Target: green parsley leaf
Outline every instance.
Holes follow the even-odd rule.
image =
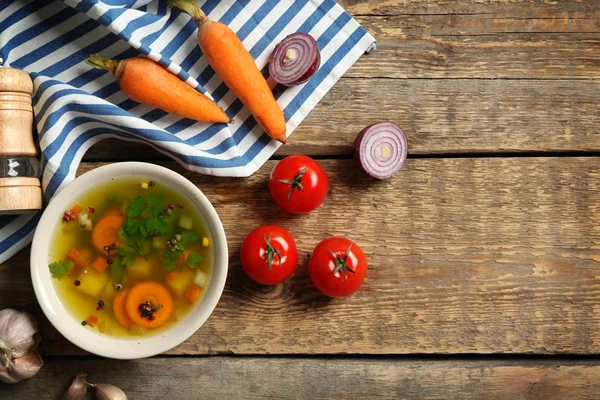
[[[155,194],[149,194],[147,197],[148,211],[149,209],[150,214],[153,218],[157,219],[160,217],[162,210],[166,209],[165,208],[165,205],[163,199],[159,196]]]
[[[137,219],[134,219],[126,218],[122,225],[122,227],[127,235],[130,236],[134,236],[138,234],[139,230],[140,224],[144,223]]]
[[[132,256],[136,256],[140,253],[135,248],[127,246],[117,246],[117,251],[119,255],[123,257]]]
[[[147,232],[154,233],[158,233],[160,234],[162,230],[162,226],[160,222],[155,219],[147,219],[145,222],[145,227],[147,231]]]
[[[163,255],[164,261],[164,268],[169,272],[171,272],[175,270],[178,265],[178,259],[181,253],[180,251],[176,251],[172,252],[169,248],[166,248]]]
[[[198,268],[200,265],[203,259],[203,257],[201,253],[194,251],[190,251],[187,258],[186,263],[186,264],[192,268]]]
[[[192,231],[186,230],[185,229],[182,233],[182,238],[178,242],[178,246],[181,251],[185,251],[187,250],[195,243],[199,240],[201,236],[196,233]]]
[[[133,200],[128,207],[126,211],[126,216],[130,218],[133,217],[138,217],[145,211],[147,207],[146,203],[142,197],[142,196],[137,195]]]
[[[74,265],[75,264],[71,261],[56,261],[58,262],[51,263],[49,266],[50,271],[54,279],[55,278],[59,278],[65,275],[69,274]]]
[[[126,233],[122,225],[118,232],[118,237],[120,241],[127,243],[131,240]]]
[[[112,278],[115,283],[120,284],[122,283],[125,270],[125,266],[119,258],[113,258],[113,262],[111,265],[111,274]]]

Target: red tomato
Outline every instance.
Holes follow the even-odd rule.
[[[307,213],[319,207],[323,202],[329,189],[329,182],[326,173],[318,163],[309,157],[302,155],[294,155],[285,158],[276,165],[271,173],[269,181],[269,191],[275,202],[285,210],[292,213],[299,214]]]
[[[282,282],[292,275],[298,263],[298,256],[296,244],[291,234],[285,229],[281,227],[273,225],[265,225],[255,229],[247,235],[242,244],[241,249],[241,262],[244,270],[250,278],[259,283],[266,285],[273,285]]]
[[[308,267],[309,275],[315,286],[324,294],[331,297],[343,297],[348,296],[355,292],[362,284],[366,276],[368,266],[366,257],[361,249],[349,239],[337,237],[322,240],[315,248],[311,256]]]

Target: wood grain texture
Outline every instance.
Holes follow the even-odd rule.
[[[499,16],[495,13],[490,15],[472,14],[440,14],[387,15],[383,16],[367,15],[356,15],[355,18],[364,26],[376,35],[387,31],[394,30],[407,36],[427,34],[434,37],[451,36],[473,36],[507,34],[536,33],[600,33],[600,12],[585,14],[573,14],[563,11],[541,16],[527,16],[525,12],[517,16]]]
[[[266,181],[274,162],[270,162],[254,176],[243,180],[206,177],[185,172],[173,164],[167,165],[195,182],[214,204],[224,224],[230,247],[230,270],[224,295],[211,319],[193,337],[169,353],[174,354],[290,354],[347,353],[370,354],[431,353],[600,353],[600,283],[600,218],[600,158],[495,158],[487,159],[431,159],[409,160],[400,174],[390,181],[375,182],[358,171],[352,160],[322,161],[333,185],[324,206],[305,216],[291,216],[278,209],[268,196]],[[321,239],[339,234],[355,240],[369,257],[370,269],[363,288],[349,299],[326,299],[314,289],[306,272],[307,255]],[[296,238],[302,261],[294,276],[283,284],[267,287],[250,282],[240,267],[238,253],[242,237],[257,225],[277,223],[289,229]],[[29,280],[27,249],[9,261],[0,273],[0,306],[31,310],[41,320],[44,338],[42,348],[46,354],[76,354],[80,352],[59,336],[40,315]],[[86,163],[81,170],[88,170],[98,165]]]
[[[363,127],[381,120],[396,121],[409,137],[410,155],[548,151],[600,151],[600,83],[575,81],[434,80],[342,79],[321,101],[289,139],[289,143],[278,150],[276,156],[281,157],[291,154],[305,154],[315,156],[352,155],[354,139]],[[95,145],[86,156],[86,160],[165,160],[166,156],[145,145],[109,140]]]
[[[407,35],[397,26],[390,24],[387,18],[364,26],[377,38],[377,49],[367,56],[361,57],[345,76],[359,78],[448,79],[468,78],[473,79],[499,78],[506,79],[577,79],[600,80],[600,36],[594,33],[568,34],[525,33],[496,34],[469,36],[432,36],[427,29],[422,34]]]
[[[354,15],[392,15],[437,14],[446,15],[451,14],[460,15],[477,14],[482,16],[509,17],[526,17],[551,18],[558,14],[568,13],[572,18],[587,17],[600,11],[600,4],[593,0],[561,0],[557,1],[549,0],[337,0],[337,2]]]
[[[571,1],[551,2],[542,0],[500,1],[411,1],[386,0],[382,1],[340,1],[378,41],[378,48],[367,57],[362,57],[346,75],[353,77],[375,77],[415,79],[499,78],[506,79],[585,79],[598,80],[600,76],[600,42],[598,34],[600,30],[600,6],[595,1]]]
[[[600,364],[596,361],[571,362],[562,360],[546,361],[470,361],[456,360],[444,361],[302,358],[298,359],[213,357],[209,358],[158,358],[126,362],[96,359],[48,358],[46,364],[34,379],[15,385],[0,384],[0,398],[27,400],[58,399],[78,371],[87,371],[89,381],[116,384],[124,390],[130,399],[294,399],[490,399],[524,400],[529,399],[562,400],[568,398],[580,400],[596,399],[600,386]]]

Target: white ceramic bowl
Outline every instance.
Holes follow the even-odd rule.
[[[220,219],[209,201],[197,187],[184,177],[166,168],[147,163],[125,162],[99,167],[81,176],[61,190],[53,199],[44,212],[35,232],[31,253],[31,274],[37,300],[46,316],[56,329],[72,343],[89,352],[105,357],[117,359],[134,359],[152,356],[168,350],[178,345],[187,339],[203,325],[215,308],[223,292],[228,268],[228,254],[226,238]],[[53,237],[52,233],[61,222],[65,206],[99,184],[109,181],[113,178],[137,178],[155,181],[173,188],[189,198],[203,216],[212,239],[213,258],[214,263],[212,276],[205,294],[202,299],[183,321],[180,321],[167,330],[153,336],[131,339],[117,338],[104,335],[83,326],[65,308],[58,298],[48,266],[50,262],[50,248]]]

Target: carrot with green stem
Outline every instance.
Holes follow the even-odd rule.
[[[138,57],[121,60],[114,60],[100,57],[92,54],[85,62],[89,65],[96,68],[109,70],[114,74],[123,92],[132,100],[158,108],[172,114],[199,121],[214,123],[228,123],[233,122],[216,103],[194,89],[168,70],[154,61],[147,58]]]
[[[284,143],[286,142],[286,125],[283,112],[276,101],[270,88],[251,56],[235,33],[223,23],[210,21],[194,0],[167,0],[168,7],[176,7],[189,14],[194,20],[198,28],[197,36],[200,48],[207,61],[215,71],[248,109],[258,122],[272,138]]]

